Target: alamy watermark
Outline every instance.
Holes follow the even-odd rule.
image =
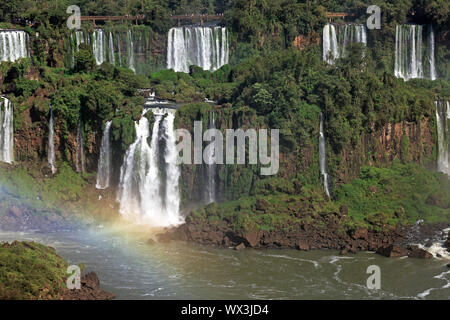
[[[66,281],[66,285],[69,290],[80,289],[81,289],[81,270],[79,266],[75,265],[70,265],[67,269],[66,273],[70,275],[69,276]]]
[[[371,265],[367,268],[366,272],[367,274],[371,274],[368,278],[366,282],[366,285],[368,289],[373,290],[377,290],[381,289],[381,270],[379,266],[375,265]]]
[[[194,149],[192,153],[192,137],[190,132],[185,129],[176,129],[176,136],[179,141],[176,146],[178,151],[177,164],[200,164],[205,163],[209,165],[216,164],[238,164],[243,165],[247,163],[246,160],[248,157],[248,164],[260,164],[267,167],[260,167],[260,175],[275,175],[279,169],[279,129],[270,129],[270,153],[268,149],[268,129],[261,129],[257,130],[250,128],[244,131],[243,129],[226,129],[225,152],[225,163],[224,160],[224,138],[222,132],[217,129],[207,129],[203,134],[202,121],[194,121]],[[209,143],[203,150],[203,142],[209,142]],[[246,154],[247,145],[245,141],[248,141],[248,154]]]
[[[381,10],[379,6],[375,5],[370,5],[367,9],[366,13],[371,14],[367,20],[366,22],[367,28],[371,30],[376,29],[381,29]]]
[[[75,29],[80,29],[81,27],[81,11],[78,5],[70,5],[65,12],[71,14],[67,20],[66,24],[67,26],[70,30]]]

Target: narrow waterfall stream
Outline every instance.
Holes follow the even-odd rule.
[[[96,184],[96,189],[107,189],[110,185],[110,181],[112,165],[112,157],[111,134],[111,127],[112,121],[107,121],[104,129],[101,144],[99,161],[98,162],[98,168]]]
[[[450,106],[450,102],[440,101],[435,101],[436,109],[437,130],[438,146],[438,150],[437,167],[438,171],[445,173],[450,176],[449,153],[449,134]]]
[[[54,136],[54,124],[53,111],[50,105],[50,115],[49,124],[48,145],[48,163],[52,173],[56,173],[55,160]]]
[[[320,171],[323,181],[325,193],[326,193],[328,197],[330,197],[329,184],[329,177],[327,169],[326,145],[326,141],[324,133],[323,117],[323,113],[320,113],[320,125],[319,146],[319,155],[320,167]]]
[[[85,160],[84,147],[84,139],[83,132],[84,130],[82,121],[81,120],[78,122],[77,131],[77,135],[76,158],[76,171],[79,172],[86,172]]]
[[[210,148],[208,154],[207,173],[207,183],[205,191],[205,203],[211,203],[216,201],[216,184],[215,179],[216,179],[215,148]],[[209,129],[215,129],[216,127],[215,118],[215,114],[214,110],[210,112],[210,122]],[[211,146],[215,142],[211,142]]]
[[[13,125],[13,105],[11,101],[5,97],[1,97],[3,101],[0,101],[0,161],[8,163],[12,163],[14,160],[14,148]]]

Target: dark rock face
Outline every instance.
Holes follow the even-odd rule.
[[[425,259],[429,259],[433,257],[433,255],[427,251],[418,247],[419,246],[409,246],[408,249],[409,250],[408,257],[413,258]]]
[[[381,255],[388,257],[401,257],[406,256],[408,255],[408,251],[407,249],[397,245],[391,245],[393,244],[386,246],[378,248],[378,249],[376,252]]]
[[[164,233],[158,235],[157,240],[161,242],[166,242],[176,240],[228,247],[234,247],[242,243],[247,247],[258,248],[294,248],[300,250],[326,249],[343,250],[342,253],[354,253],[358,251],[370,250],[374,251],[381,247],[402,241],[404,230],[399,228],[394,230],[384,231],[380,231],[360,229],[345,231],[339,229],[339,224],[330,224],[326,227],[320,227],[313,223],[296,226],[291,226],[293,230],[289,231],[285,228],[281,228],[270,231],[256,229],[243,231],[236,231],[231,222],[226,222],[218,224],[212,224],[206,223],[193,219],[189,219],[186,223],[178,227],[170,229],[166,229]],[[407,255],[406,251],[403,255]]]
[[[96,273],[95,272],[91,272],[84,275],[81,279],[81,289],[68,290],[68,291],[63,297],[64,300],[110,300],[115,298],[114,295],[103,290],[100,286],[100,282]]]

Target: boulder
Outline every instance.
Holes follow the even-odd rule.
[[[256,201],[256,210],[265,211],[270,207],[270,203],[264,199],[262,198],[258,198]]]
[[[406,256],[408,255],[408,251],[406,248],[396,245],[389,245],[387,246],[379,247],[376,252],[377,253],[384,256],[389,257],[401,257]]]
[[[234,248],[234,249],[238,251],[242,250],[246,248],[244,243],[241,243]]]
[[[361,239],[366,240],[368,239],[368,233],[367,229],[362,228],[358,228],[355,230],[354,231],[352,235],[352,238],[355,240]]]
[[[433,257],[433,255],[427,251],[418,247],[419,246],[409,246],[408,249],[409,251],[408,255],[410,258],[429,259]]]
[[[260,230],[252,230],[248,231],[245,231],[242,235],[242,236],[247,242],[250,247],[256,247],[259,245],[262,233]]]
[[[297,250],[308,251],[309,249],[309,244],[307,242],[303,241],[297,241],[295,245],[295,247]]]

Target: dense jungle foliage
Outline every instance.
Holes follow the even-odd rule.
[[[341,160],[342,151],[360,146],[362,133],[371,133],[389,123],[416,122],[428,117],[434,125],[434,100],[450,100],[450,55],[449,46],[450,6],[445,0],[307,1],[277,0],[178,0],[68,1],[0,0],[0,26],[22,28],[30,34],[31,57],[14,63],[3,62],[1,66],[2,82],[1,91],[14,102],[14,125],[16,132],[25,126],[24,112],[28,110],[37,121],[46,123],[51,105],[64,144],[69,145],[68,134],[76,131],[79,120],[83,120],[85,132],[100,132],[106,121],[113,120],[112,135],[117,154],[121,155],[135,139],[134,121],[140,118],[144,98],[137,93],[139,89],[152,88],[158,97],[180,103],[189,103],[181,114],[193,120],[209,106],[197,104],[207,99],[216,101],[233,119],[246,117],[259,127],[280,128],[281,153],[295,155],[295,165],[302,162],[301,150],[310,145],[317,145],[319,114],[324,113],[331,176]],[[170,15],[200,13],[224,13],[223,22],[230,32],[231,62],[213,73],[192,65],[188,74],[165,70],[151,70],[145,75],[136,75],[130,70],[113,66],[106,62],[96,67],[91,46],[82,45],[73,57],[73,67],[67,67],[68,46],[63,45],[72,32],[66,28],[66,7],[75,4],[80,6],[82,15],[145,15],[145,19],[137,23],[150,34],[164,34],[174,25]],[[406,82],[393,75],[393,57],[396,24],[410,23],[433,24],[437,35],[436,59],[439,79],[435,81],[417,79]],[[382,29],[370,31],[368,49],[356,44],[350,47],[348,56],[337,60],[335,66],[323,63],[320,39],[323,26],[327,23],[326,12],[355,12],[355,22],[365,23],[367,5],[379,5],[382,12]],[[382,210],[371,203],[365,204],[357,190],[363,190],[369,184],[383,185],[380,176],[393,179],[402,177],[403,170],[425,176],[418,168],[406,166],[384,171],[363,170],[360,180],[336,190],[335,200],[351,202],[350,211],[359,221],[367,221],[358,216],[358,208],[371,207],[370,212]],[[240,169],[225,168],[220,174],[227,187],[223,190],[226,200],[247,196],[254,202],[261,195],[255,192],[254,167]],[[320,198],[316,191],[320,185],[319,170],[315,164],[301,182],[312,185],[311,194]],[[411,210],[409,218],[422,216],[430,203],[438,202],[441,209],[449,206],[424,196],[419,209]],[[404,201],[384,198],[389,205],[388,212],[392,218],[399,206],[409,207],[411,198]],[[126,25],[100,24],[104,28],[128,28],[133,21]],[[226,209],[212,216],[221,216],[230,214]],[[436,189],[440,178],[435,178],[432,190]],[[83,24],[83,29],[92,30],[92,25]],[[440,209],[432,209],[431,220]],[[282,180],[282,185],[293,182]]]

